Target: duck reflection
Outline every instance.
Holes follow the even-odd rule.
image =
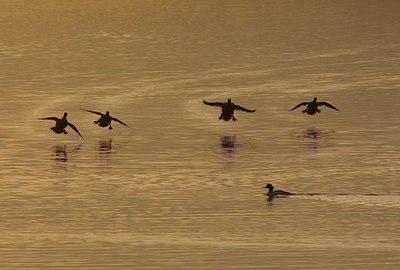
[[[310,128],[308,129],[304,132],[304,136],[307,138],[314,139],[316,139],[321,136],[322,132],[319,130],[314,128]]]
[[[75,147],[70,151],[67,150],[67,145],[56,145],[52,147],[55,157],[54,155],[55,165],[54,163],[55,168],[55,172],[60,173],[62,173],[56,177],[61,179],[65,176],[68,170],[68,162],[69,154],[79,151],[81,144]]]
[[[67,150],[67,146],[65,145],[55,145],[54,148],[55,156],[55,160],[61,162],[67,162],[68,160],[67,153],[66,148]]]
[[[320,130],[313,128],[308,128],[304,133],[304,137],[308,139],[308,145],[310,148],[311,149],[318,149],[318,139],[321,137],[322,133]]]
[[[112,140],[110,139],[106,140],[100,140],[99,143],[99,149],[98,151],[99,155],[99,159],[103,161],[110,162],[110,160],[112,149],[111,151],[112,145]]]
[[[267,200],[267,205],[268,207],[272,207],[273,205],[273,199],[275,198],[272,197],[268,197],[267,195],[266,202]]]
[[[228,152],[232,152],[234,151],[235,143],[235,136],[223,136],[221,137],[220,138],[221,146],[223,150]]]
[[[67,162],[68,160],[68,156],[67,145],[56,145],[52,148],[54,148],[55,158],[53,158],[57,161],[62,162]],[[82,144],[80,144],[74,148],[70,151],[71,153],[79,151],[80,148]]]
[[[102,156],[107,156],[111,154],[112,150],[112,139],[105,140],[103,139],[99,141],[99,154]]]
[[[222,160],[223,160],[225,165],[227,166],[231,166],[231,165],[234,160],[235,148],[237,148],[236,140],[235,136],[221,136],[220,139],[220,144],[222,151],[221,150]],[[232,169],[230,167],[226,169],[228,170]]]

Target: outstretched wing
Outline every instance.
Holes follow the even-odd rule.
[[[56,117],[46,117],[44,118],[39,118],[39,120],[50,120],[57,121],[60,119]]]
[[[318,105],[321,106],[325,106],[338,111],[340,110],[338,109],[332,105],[326,102],[318,102]]]
[[[130,128],[128,125],[116,118],[112,118],[112,120],[113,120],[129,128]]]
[[[98,112],[90,110],[83,110],[94,114],[101,115],[103,114],[100,112]]]
[[[254,112],[257,110],[253,110],[247,109],[238,105],[235,105],[235,109],[238,110],[244,111],[247,112]]]
[[[79,136],[83,139],[83,138],[79,131],[78,130],[73,124],[69,123],[68,122],[68,126],[69,126],[77,133],[78,133]]]
[[[220,107],[224,104],[221,102],[208,102],[205,100],[203,100],[203,103],[210,106],[218,106]]]
[[[294,110],[301,106],[305,106],[309,104],[309,102],[303,102],[299,104],[292,108],[290,111]]]

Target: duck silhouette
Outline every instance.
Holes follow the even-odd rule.
[[[39,120],[52,120],[56,122],[55,126],[51,128],[50,129],[55,133],[59,134],[63,133],[64,134],[68,134],[68,132],[64,129],[69,126],[70,127],[83,139],[83,138],[79,131],[73,124],[68,122],[67,117],[68,113],[66,112],[65,112],[62,118],[52,117],[39,118]]]
[[[129,128],[129,126],[123,122],[116,118],[112,117],[108,111],[104,114],[100,112],[89,110],[85,110],[85,111],[98,115],[100,115],[100,118],[97,120],[93,122],[101,127],[109,127],[109,130],[112,130],[111,122],[114,121],[115,121]]]
[[[320,113],[321,111],[322,110],[318,109],[318,106],[325,106],[332,109],[339,111],[337,108],[330,104],[326,102],[319,102],[317,101],[317,97],[314,97],[313,101],[309,102],[303,102],[297,105],[293,108],[290,111],[294,110],[301,106],[307,106],[305,110],[302,111],[302,113],[306,113],[310,115],[312,115],[316,113]]]
[[[234,116],[234,112],[235,110],[239,110],[247,112],[254,112],[257,110],[253,110],[247,109],[239,105],[237,105],[231,101],[230,97],[227,102],[209,102],[203,99],[203,103],[210,106],[214,106],[221,107],[222,111],[220,117],[217,119],[221,120],[228,121],[232,119],[232,121],[236,121],[237,120]]]
[[[270,198],[277,197],[283,197],[291,195],[296,195],[294,194],[286,191],[280,190],[274,190],[274,186],[271,184],[269,183],[264,187],[268,189],[268,192],[264,195],[266,195]]]

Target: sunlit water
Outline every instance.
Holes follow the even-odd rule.
[[[2,147],[0,154],[0,269],[266,269],[398,269],[400,265],[400,191],[399,187],[400,149],[400,104],[400,3],[396,1],[125,1],[42,1],[38,4],[20,0],[1,3],[0,82],[1,101],[0,136]],[[202,100],[224,101],[228,98],[247,108],[256,109],[255,113],[236,112],[237,122],[220,122],[218,108],[203,105]],[[315,96],[340,108],[340,113],[325,107],[319,115],[311,116],[289,110],[298,103],[311,100]],[[67,136],[51,133],[52,121],[39,121],[40,117],[61,116],[65,110],[69,113],[68,119],[82,132],[83,140],[69,127]],[[107,111],[129,125],[131,129],[114,122],[112,131],[98,127],[93,122],[99,117],[84,110]],[[264,187],[267,182],[298,195],[267,200]]]

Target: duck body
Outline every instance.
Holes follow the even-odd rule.
[[[106,127],[111,125],[112,117],[110,117],[108,113],[108,116],[107,114],[103,114],[97,121],[94,121],[94,123],[99,125],[101,127]]]
[[[234,117],[235,105],[235,104],[231,102],[226,102],[221,105],[221,107],[222,111],[220,116],[219,119],[220,120],[228,121],[232,119],[234,121],[238,120]]]
[[[62,133],[67,134],[67,130],[66,132],[65,128],[57,128],[56,126],[54,127],[49,128],[55,133],[57,134],[61,134]]]
[[[55,133],[63,133],[65,132],[65,128],[67,127],[69,123],[67,119],[67,113],[64,113],[63,117],[62,118],[57,120],[55,125],[56,126],[52,128]]]
[[[301,112],[306,113],[310,115],[313,115],[318,112],[319,113],[322,111],[318,109],[318,101],[317,103],[316,98],[314,98],[314,100],[308,103],[307,108]]]
[[[318,102],[316,97],[314,97],[313,101],[309,102],[303,102],[297,105],[293,108],[290,111],[294,110],[301,106],[307,106],[305,110],[302,110],[302,113],[306,113],[310,115],[313,115],[317,113],[320,113],[321,111],[321,110],[317,108],[320,106],[325,106],[334,110],[339,111],[337,108],[330,104],[326,102]]]
[[[237,120],[234,115],[234,110],[239,110],[247,112],[254,112],[257,110],[253,110],[247,109],[239,105],[234,104],[236,103],[231,102],[231,98],[230,100],[229,98],[227,102],[209,102],[203,99],[203,103],[210,106],[216,106],[221,107],[222,112],[221,113],[219,118],[217,119],[221,120],[228,121],[230,120],[235,121]]]
[[[266,195],[270,198],[277,197],[287,197],[285,196],[296,195],[294,194],[286,191],[280,190],[274,190],[274,186],[271,184],[269,183],[264,187],[268,189],[268,192],[264,195]]]
[[[114,121],[115,121],[127,127],[130,127],[118,119],[111,116],[108,110],[105,114],[104,114],[100,112],[89,110],[85,110],[85,111],[98,115],[100,115],[100,118],[97,120],[93,122],[101,127],[109,127],[109,130],[112,130],[111,122]]]
[[[64,134],[68,134],[68,132],[64,129],[69,126],[70,127],[82,138],[83,138],[78,129],[71,123],[67,120],[67,116],[68,114],[69,113],[65,112],[62,118],[52,117],[47,117],[38,119],[41,120],[52,120],[56,122],[55,125],[55,126],[50,128],[54,133],[59,134],[63,133]]]

